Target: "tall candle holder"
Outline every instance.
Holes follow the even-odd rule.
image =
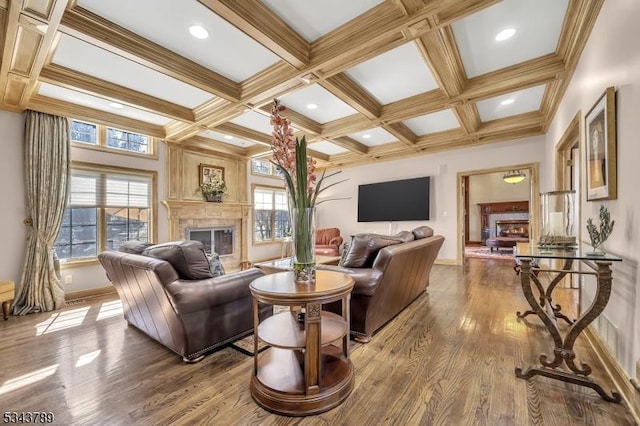
[[[541,221],[542,219],[541,233],[539,245],[544,249],[549,248],[569,248],[577,245],[576,229],[574,221],[575,203],[575,190],[564,190],[541,193]]]

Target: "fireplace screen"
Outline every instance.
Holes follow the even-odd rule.
[[[496,220],[496,236],[501,237],[508,237],[529,238],[529,220]]]
[[[186,238],[189,240],[194,240],[202,242],[208,255],[214,252],[221,256],[232,255],[234,251],[234,228],[207,228],[205,229],[187,229],[187,233]]]

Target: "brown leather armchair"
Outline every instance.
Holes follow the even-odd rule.
[[[343,239],[340,234],[340,230],[337,228],[321,228],[316,230],[315,241],[315,254],[329,256],[339,256],[340,249]]]
[[[207,353],[251,333],[253,329],[252,297],[249,288],[250,282],[264,274],[255,268],[214,278],[194,279],[181,279],[177,269],[167,260],[149,256],[115,251],[106,251],[99,254],[98,258],[122,300],[125,320],[172,351],[182,356],[185,362],[198,362]],[[260,306],[259,315],[261,320],[273,314],[272,306]]]

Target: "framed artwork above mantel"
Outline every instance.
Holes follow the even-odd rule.
[[[585,117],[586,161],[587,201],[604,200],[612,200],[617,199],[617,153],[616,130],[615,87],[608,87]]]
[[[214,175],[216,176],[225,182],[224,167],[204,164],[199,164],[199,185],[202,185],[203,183],[210,182]]]

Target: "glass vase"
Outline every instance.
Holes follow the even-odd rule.
[[[575,218],[575,190],[565,190],[563,191],[555,191],[540,194],[541,198],[541,228],[540,241],[539,245],[544,248],[562,248],[575,246],[577,241],[576,234],[576,229],[574,224]]]
[[[291,208],[290,210],[293,245],[293,269],[296,282],[315,283],[316,275],[315,250],[315,235],[316,231],[315,218],[315,208]]]

